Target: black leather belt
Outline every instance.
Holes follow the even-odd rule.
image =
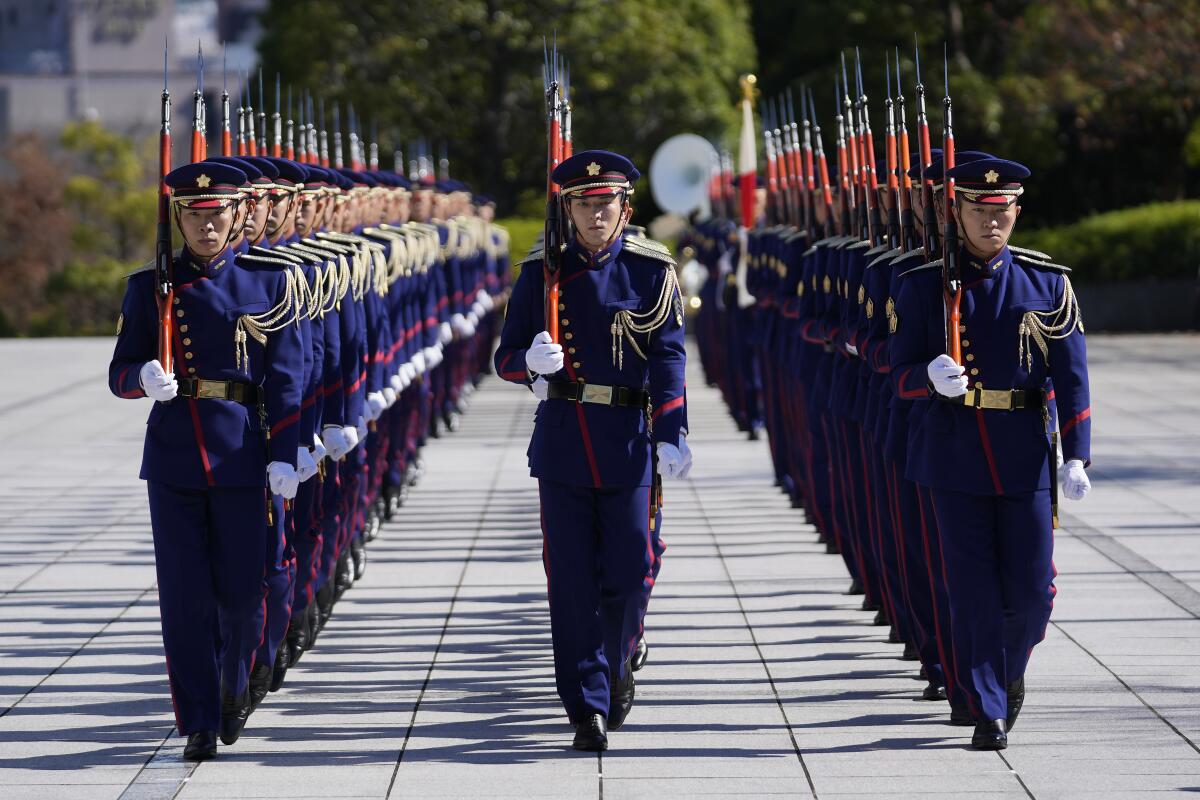
[[[201,399],[223,399],[250,405],[257,405],[261,397],[261,388],[257,385],[243,382],[212,380],[197,378],[186,377],[178,379],[179,391],[179,396]]]
[[[643,390],[622,386],[610,386],[573,382],[551,382],[548,386],[548,398],[603,405],[645,408],[649,398],[648,393]]]
[[[975,387],[967,389],[966,394],[954,398],[935,393],[940,401],[951,404],[990,410],[1041,410],[1044,406],[1044,394],[1041,390],[1025,389],[985,389]]]

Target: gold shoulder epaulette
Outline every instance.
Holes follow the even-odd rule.
[[[942,259],[938,259],[902,272],[900,277],[905,277],[911,274],[918,272],[935,268],[940,268],[942,265]]]
[[[1032,249],[1015,246],[1010,244],[1009,249],[1015,254],[1032,257],[1040,261],[1048,262],[1052,259],[1049,255]]]
[[[892,259],[901,254],[904,249],[898,247],[890,250],[879,255],[870,262],[867,268],[870,268],[885,262],[890,263]]]
[[[633,237],[624,239],[624,248],[630,250],[633,254],[641,255],[661,261],[673,267],[676,263],[668,247],[660,242],[646,237]]]
[[[1024,265],[1036,268],[1049,270],[1064,273],[1070,273],[1072,270],[1064,265],[1055,264],[1047,260],[1042,260],[1036,257],[1022,253],[1015,253],[1014,258]]]
[[[539,247],[526,254],[517,264],[523,265],[527,263],[540,262],[544,259],[544,249]]]
[[[275,256],[269,256],[247,253],[241,253],[235,259],[235,263],[239,263],[243,261],[247,261],[253,264],[267,264],[282,265],[290,267],[296,266],[296,263],[287,259]]]
[[[126,274],[125,277],[128,278],[140,273],[150,271],[155,268],[155,261],[152,260]]]

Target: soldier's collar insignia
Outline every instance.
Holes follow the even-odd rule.
[[[586,168],[589,176],[595,176],[599,174],[601,170],[601,166],[596,162],[594,161],[588,164]]]
[[[999,174],[993,169],[985,173],[984,177],[987,183],[992,184],[996,183],[999,178]]]
[[[198,176],[196,180],[196,184],[198,188],[208,188],[211,183],[211,178],[203,173]]]

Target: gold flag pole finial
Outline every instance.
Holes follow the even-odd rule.
[[[747,74],[740,77],[739,81],[743,94],[744,99],[753,103],[755,93],[756,89],[757,79],[754,74]]]

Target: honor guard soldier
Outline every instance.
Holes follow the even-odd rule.
[[[217,731],[227,745],[237,740],[250,710],[248,680],[264,626],[264,572],[268,564],[267,530],[273,523],[272,494],[291,499],[297,488],[296,460],[302,385],[300,333],[295,324],[295,289],[287,273],[248,272],[236,266],[230,244],[248,176],[227,164],[200,162],[181,167],[165,176],[185,246],[172,263],[173,299],[166,311],[174,317],[173,358],[180,374],[167,373],[156,357],[158,318],[154,269],[140,270],[128,279],[109,376],[110,389],[120,398],[149,397],[155,401],[149,416],[140,477],[147,481],[163,634],[177,729],[189,738],[183,757],[200,761],[215,756]]]
[[[961,291],[961,365],[945,353],[947,333],[941,260],[906,272],[896,297],[890,353],[891,373],[898,396],[914,398],[907,464],[908,478],[930,489],[951,613],[950,660],[976,723],[972,744],[979,749],[1003,749],[1024,700],[1024,674],[1032,648],[1043,639],[1054,599],[1053,526],[1056,513],[1056,441],[1061,434],[1065,463],[1057,475],[1068,498],[1079,499],[1091,488],[1084,469],[1090,462],[1090,402],[1083,323],[1066,268],[1014,250],[1007,245],[1020,210],[1021,182],[1031,174],[1023,165],[997,158],[982,158],[944,171],[957,182],[957,222],[962,241],[958,256]],[[1052,425],[1050,402],[1057,408],[1058,430]]]
[[[661,501],[658,476],[685,477],[692,462],[686,443],[684,379],[685,355],[682,304],[671,257],[665,247],[646,238],[621,236],[632,212],[629,202],[639,171],[623,155],[597,150],[578,153],[559,164],[551,178],[561,189],[567,223],[557,271],[559,342],[547,331],[543,253],[533,252],[522,263],[494,359],[496,371],[503,379],[534,388],[540,399],[529,454],[531,476],[538,478],[557,690],[576,732],[573,746],[580,750],[606,750],[608,728],[617,729],[628,715],[635,695],[631,659],[638,639],[648,583],[653,581],[658,558],[651,539]]]

